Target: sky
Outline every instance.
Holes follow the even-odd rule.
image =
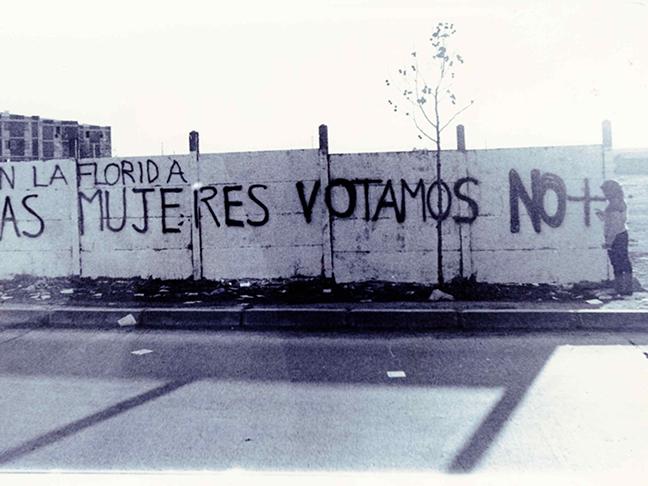
[[[175,1],[115,0],[108,2],[68,0],[46,1],[24,0],[3,3],[0,24],[1,57],[0,111],[111,126],[114,156],[158,155],[188,152],[188,131],[200,132],[201,152],[229,152],[318,147],[318,125],[328,124],[331,153],[388,151],[426,148],[409,119],[391,110],[387,100],[398,95],[384,83],[411,59],[412,50],[423,56],[437,22],[453,22],[457,31],[451,45],[466,61],[456,73],[455,90],[460,103],[475,101],[455,122],[464,124],[468,149],[601,143],[601,120],[612,120],[614,147],[648,147],[648,0],[491,0],[487,1],[449,0],[300,0]],[[456,147],[454,125],[443,133],[444,149]]]

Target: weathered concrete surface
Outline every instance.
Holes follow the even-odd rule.
[[[588,197],[599,197],[604,170],[603,154],[600,146],[574,146],[462,151],[444,151],[442,155],[442,178],[449,185],[442,205],[449,211],[443,225],[444,271],[451,276],[476,274],[478,279],[489,282],[569,282],[604,279],[607,275],[606,253],[601,250],[601,226],[593,210],[604,205],[599,201],[581,201],[589,191]],[[332,229],[334,240],[334,270],[339,281],[369,280],[432,281],[436,280],[436,223],[430,214],[436,211],[437,189],[430,187],[436,178],[434,152],[410,152],[331,155],[331,177],[352,180],[376,180],[366,188],[358,185],[356,207],[351,219],[334,219]],[[519,230],[512,231],[511,185],[509,178],[512,170],[519,176],[528,197],[534,201],[531,209],[522,202],[525,193],[520,192],[512,198],[519,202]],[[564,216],[550,226],[547,221],[560,214],[558,193],[552,189],[534,195],[532,171],[538,171],[538,181],[545,176],[548,186],[563,189]],[[338,188],[333,194],[335,207],[345,209],[349,204],[348,191]],[[475,215],[468,198],[478,205],[477,217],[471,222],[460,222],[457,218]],[[530,223],[533,210],[544,214],[536,231]],[[420,179],[425,183],[425,198],[413,194]],[[393,199],[406,216],[402,222],[396,220]],[[388,192],[387,182],[393,185],[395,198]],[[423,200],[427,209],[427,222],[423,216]],[[378,211],[382,196],[387,204]],[[368,216],[364,200],[370,200]]]
[[[0,467],[4,470],[28,469],[103,470],[218,470],[230,468],[249,470],[448,472],[527,474],[548,473],[606,474],[624,472],[646,475],[648,396],[645,392],[647,333],[607,334],[531,334],[520,337],[424,335],[296,335],[280,333],[109,331],[33,331],[21,334],[11,330],[0,332]],[[403,371],[404,378],[388,378],[387,371]],[[153,352],[141,355],[131,354],[144,348]]]
[[[445,278],[476,275],[481,282],[562,283],[603,280],[608,276],[606,254],[600,247],[602,227],[594,215],[604,170],[601,146],[579,146],[442,152],[442,185],[436,182],[433,152],[411,152],[329,155],[316,150],[298,150],[219,154],[164,156],[9,163],[0,168],[0,182],[7,193],[0,216],[0,254],[4,260],[0,277],[21,274],[54,276],[188,278],[224,279],[334,276],[338,282],[375,281],[434,283],[437,278],[437,219],[442,219]],[[442,191],[443,213],[437,216],[437,195]]]
[[[81,275],[91,277],[107,276],[124,278],[131,277],[185,278],[193,276],[193,239],[192,235],[193,211],[193,197],[191,185],[196,179],[196,161],[193,155],[168,157],[160,156],[149,157],[90,159],[81,160],[78,167],[80,200],[79,205],[83,212],[83,231],[80,237],[80,255]]]
[[[560,281],[564,279],[585,280],[599,280],[605,278],[607,261],[605,252],[601,251],[602,225],[594,213],[594,208],[604,208],[605,202],[593,201],[588,212],[583,201],[569,200],[584,197],[586,183],[592,196],[602,196],[599,186],[603,180],[604,167],[603,154],[600,146],[576,146],[572,147],[543,147],[523,149],[502,149],[467,151],[468,171],[480,180],[480,184],[471,188],[479,201],[481,215],[470,228],[471,256],[474,270],[481,280],[495,282],[525,280],[532,282]],[[564,184],[568,198],[565,205],[565,220],[556,228],[552,228],[543,220],[538,233],[533,229],[528,212],[520,202],[519,233],[511,233],[509,174],[513,170],[518,174],[525,187],[531,188],[532,170],[538,170],[542,174],[558,175]],[[557,199],[553,191],[548,191],[543,198],[545,211],[549,215],[557,214]]]
[[[322,263],[324,247],[322,231],[325,215],[322,203],[314,207],[311,223],[306,223],[295,183],[300,180],[309,189],[321,180],[318,150],[293,150],[244,153],[210,154],[201,155],[198,171],[202,197],[215,196],[200,206],[200,240],[202,248],[202,275],[208,279],[233,278],[283,278],[297,276],[317,276],[323,273]],[[236,206],[226,207],[224,191],[228,191],[228,199],[235,202]],[[235,221],[237,226],[230,226],[226,220],[226,212]],[[214,214],[207,208],[207,202],[212,206]]]
[[[52,160],[47,162],[33,162],[3,163],[0,169],[0,255],[0,278],[5,278],[19,273],[52,277],[79,274],[78,212],[76,198],[76,180],[75,163],[71,160]]]

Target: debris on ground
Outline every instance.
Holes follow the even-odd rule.
[[[123,327],[128,326],[133,326],[137,324],[137,322],[135,318],[132,314],[127,314],[127,315],[121,318],[117,321],[119,325]]]
[[[602,301],[608,301],[613,299],[614,298],[612,293],[605,292],[601,292],[596,294],[596,298]]]
[[[595,299],[591,299],[584,301],[588,304],[593,305],[602,305],[603,303],[603,301],[597,298]]]
[[[404,302],[484,301],[571,302],[583,303],[595,299],[600,302],[613,298],[612,281],[582,282],[567,286],[543,284],[491,284],[479,282],[474,278],[456,278],[440,286],[429,284],[376,281],[351,283],[336,283],[330,279],[299,277],[286,279],[209,280],[169,280],[134,278],[124,279],[75,277],[61,278],[41,278],[26,276],[17,276],[11,279],[0,280],[0,305],[36,303],[51,305],[126,305],[134,307],[188,305],[204,306],[223,305],[264,304],[375,303]],[[640,284],[635,281],[635,291],[642,291]]]
[[[434,289],[430,295],[428,299],[430,301],[443,301],[441,300],[449,301],[453,301],[455,300],[453,296],[449,294],[438,289]]]

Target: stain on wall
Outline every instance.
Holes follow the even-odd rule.
[[[444,269],[447,277],[476,274],[479,280],[494,282],[568,282],[605,279],[607,275],[607,260],[601,247],[600,223],[590,214],[604,203],[598,188],[602,181],[604,165],[601,146],[582,146],[443,152],[443,180],[434,179],[433,152],[416,152],[324,155],[315,150],[301,150],[201,155],[198,162],[195,154],[164,157],[107,158],[10,163],[0,164],[0,254],[5,260],[0,276],[20,274],[177,278],[283,278],[334,274],[339,282],[373,280],[434,282],[436,278],[436,223],[441,220],[444,237]],[[436,208],[439,190],[442,195],[442,210]]]

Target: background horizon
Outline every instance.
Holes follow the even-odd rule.
[[[415,127],[402,114],[391,112],[387,100],[396,94],[384,85],[410,58],[411,51],[422,52],[437,21],[453,22],[457,30],[454,45],[466,62],[457,71],[456,91],[460,105],[472,99],[476,102],[445,131],[443,149],[456,148],[454,125],[465,125],[467,149],[601,144],[601,121],[612,120],[614,148],[648,147],[648,131],[642,123],[648,108],[648,5],[643,1],[573,0],[569,2],[500,0],[492,2],[436,0],[391,2],[383,0],[311,1],[278,0],[271,5],[255,0],[226,4],[219,2],[115,1],[100,9],[86,1],[64,0],[55,4],[32,0],[5,6],[0,31],[5,71],[0,92],[0,111],[111,126],[114,156],[188,153],[188,132],[196,129],[201,135],[201,152],[231,152],[318,147],[317,126],[328,124],[332,153],[398,151],[430,148],[417,139]]]

